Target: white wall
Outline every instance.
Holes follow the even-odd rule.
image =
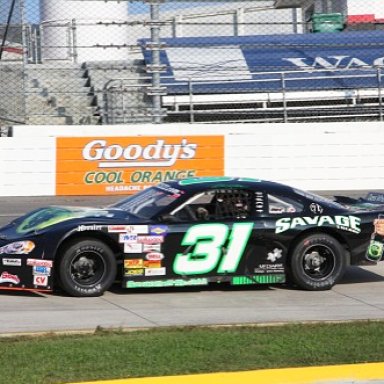
[[[348,0],[348,15],[370,14],[374,14],[378,18],[384,18],[384,4],[383,0]]]
[[[305,189],[318,190],[332,190],[379,189],[384,188],[384,178],[382,174],[384,170],[384,124],[379,134],[374,132],[375,130],[357,127],[348,131],[337,129],[328,132],[324,130],[320,132],[312,131],[309,126],[305,132],[298,132],[294,129],[283,130],[279,133],[266,132],[259,136],[252,134],[234,134],[229,136],[226,151],[226,166],[227,174],[232,175],[249,176],[278,181]]]
[[[56,164],[55,157],[55,138],[32,138],[28,137],[22,138],[5,137],[0,139],[0,196],[24,196],[55,195],[55,168]]]
[[[145,125],[119,126],[14,126],[14,138],[0,138],[0,196],[55,195],[55,136],[76,137],[103,137],[112,136],[119,137],[141,135],[155,136],[186,135],[225,135],[225,174],[232,176],[246,176],[283,182],[300,188],[312,190],[343,190],[384,189],[384,123],[377,122],[367,123],[352,123],[275,124],[200,124]]]

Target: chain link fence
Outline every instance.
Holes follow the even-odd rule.
[[[226,121],[281,122],[383,120],[382,76],[384,59],[384,5],[382,0],[371,0],[367,3],[357,0],[163,1],[158,0],[136,1],[114,0],[2,0],[0,4],[0,125],[29,124],[118,124],[150,122],[221,122]]]

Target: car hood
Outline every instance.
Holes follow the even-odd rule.
[[[53,226],[70,220],[74,220],[82,222],[84,220],[97,221],[95,220],[105,221],[109,219],[127,219],[128,215],[125,211],[119,209],[107,208],[103,209],[99,208],[83,207],[53,206],[50,206],[35,210],[17,219],[0,229],[0,239],[3,239],[11,237],[22,237],[32,232],[40,232]]]

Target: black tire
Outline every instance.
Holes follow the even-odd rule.
[[[94,239],[88,239],[73,242],[66,247],[61,255],[57,272],[59,284],[63,290],[71,296],[82,297],[90,297],[101,296],[111,286],[115,279],[116,275],[116,259],[111,249],[104,242]]]
[[[314,291],[326,290],[330,289],[338,282],[345,272],[347,262],[346,259],[345,251],[339,242],[334,238],[326,234],[314,234],[302,239],[294,248],[290,259],[290,280],[302,289]]]

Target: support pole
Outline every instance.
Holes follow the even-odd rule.
[[[160,3],[156,1],[150,4],[151,12],[151,22],[153,23],[151,26],[151,39],[153,44],[154,44],[152,52],[152,64],[155,68],[160,66],[160,25],[158,24],[160,20]],[[153,97],[153,123],[157,124],[161,123],[161,118],[160,114],[161,110],[161,96],[155,92],[152,97]],[[152,74],[152,85],[154,90],[160,88],[160,73],[158,70],[154,70]]]
[[[165,90],[161,85],[160,75],[163,69],[161,65],[160,54],[162,47],[160,36],[161,29],[160,10],[160,5],[163,0],[145,0],[150,6],[150,30],[151,40],[146,47],[151,51],[151,64],[147,66],[147,70],[151,75],[151,86],[148,90],[149,94],[152,98],[152,111],[151,109],[152,121],[154,124],[158,124],[162,123],[162,118],[161,97]]]
[[[8,11],[8,16],[4,33],[0,49],[0,59],[1,61],[2,57],[6,40],[8,34],[9,28],[9,26],[11,22],[14,10],[16,0],[12,0],[11,6],[9,12]]]

